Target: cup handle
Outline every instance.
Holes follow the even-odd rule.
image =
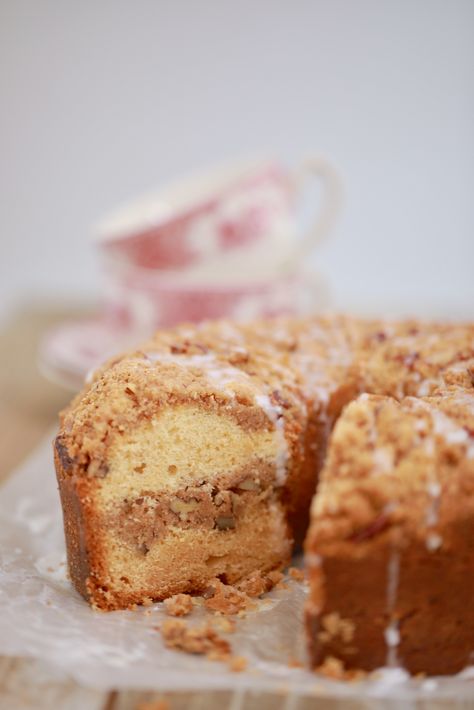
[[[325,238],[332,228],[340,212],[343,194],[342,181],[336,169],[325,158],[307,158],[296,170],[293,176],[293,185],[296,196],[301,196],[309,179],[317,178],[323,185],[322,207],[320,212],[315,217],[310,227],[297,242],[294,256],[296,261],[300,262],[306,258],[315,246]]]

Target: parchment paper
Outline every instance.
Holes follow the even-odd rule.
[[[376,678],[356,682],[333,681],[301,668],[289,668],[289,658],[305,659],[305,645],[302,629],[302,608],[307,589],[304,583],[287,580],[287,588],[274,591],[244,618],[238,619],[236,632],[227,636],[234,653],[248,659],[247,671],[234,673],[225,664],[166,649],[156,628],[165,617],[161,604],[135,610],[105,613],[92,610],[73,589],[67,578],[61,512],[52,462],[52,433],[21,468],[16,471],[0,489],[0,654],[39,658],[58,667],[84,685],[100,689],[140,688],[165,690],[206,689],[245,689],[283,691],[329,697],[354,698],[371,702],[376,698],[387,697],[400,701],[400,707],[406,708],[409,700],[433,698],[474,699],[474,673],[471,668],[454,678],[416,680],[408,678],[402,670],[392,669],[379,671]],[[211,613],[198,608],[188,618],[197,623]]]

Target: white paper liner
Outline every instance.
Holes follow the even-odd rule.
[[[374,698],[388,697],[405,709],[407,701],[435,699],[474,700],[474,672],[470,669],[455,677],[418,680],[409,678],[401,669],[386,669],[379,672],[378,677],[358,682],[337,682],[300,668],[289,668],[289,658],[305,658],[305,643],[302,625],[302,607],[307,590],[304,584],[287,579],[287,589],[275,590],[259,603],[259,608],[238,619],[236,633],[227,635],[234,654],[244,656],[248,662],[247,670],[239,673],[230,671],[225,664],[166,649],[156,628],[165,617],[161,604],[135,610],[105,613],[92,610],[73,589],[67,578],[61,513],[52,460],[51,435],[0,489],[0,654],[37,658],[54,665],[84,685],[98,689],[123,688],[159,689],[163,691],[218,689],[232,690],[247,689],[365,700],[370,704]],[[194,622],[214,616],[197,607],[189,618]]]

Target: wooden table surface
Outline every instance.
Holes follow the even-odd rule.
[[[148,693],[134,690],[105,692],[82,687],[59,671],[38,660],[0,657],[0,709],[11,710],[37,708],[41,709],[68,710],[204,710],[306,710],[310,708],[329,710],[365,708],[370,707],[365,703],[331,700],[314,697],[306,698],[293,695],[249,692],[186,692],[160,693],[158,688]],[[70,400],[71,393],[51,383],[42,377],[37,368],[37,350],[39,341],[46,329],[70,316],[72,312],[26,307],[17,312],[0,334],[0,432],[0,480],[7,478],[10,473],[35,447],[55,423],[58,411]],[[453,705],[424,701],[415,707],[432,708],[453,707]],[[386,701],[374,700],[370,704],[371,708],[402,707]],[[474,707],[470,704],[461,707]]]

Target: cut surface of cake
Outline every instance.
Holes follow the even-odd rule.
[[[312,665],[317,666],[333,655],[350,668],[370,669],[386,664],[402,663],[412,672],[451,672],[464,666],[474,645],[474,621],[466,611],[464,628],[459,629],[460,611],[471,592],[459,579],[474,572],[470,528],[474,520],[469,491],[474,482],[474,427],[473,404],[474,326],[385,322],[336,317],[278,320],[242,325],[219,321],[161,331],[137,350],[114,358],[101,368],[63,414],[54,452],[63,510],[70,574],[78,591],[98,609],[117,609],[182,593],[202,593],[216,577],[230,585],[256,572],[267,572],[288,564],[295,545],[304,541],[311,505],[311,523],[305,545],[311,585],[306,614]],[[426,649],[427,629],[440,618],[439,630],[431,630],[432,652]]]

